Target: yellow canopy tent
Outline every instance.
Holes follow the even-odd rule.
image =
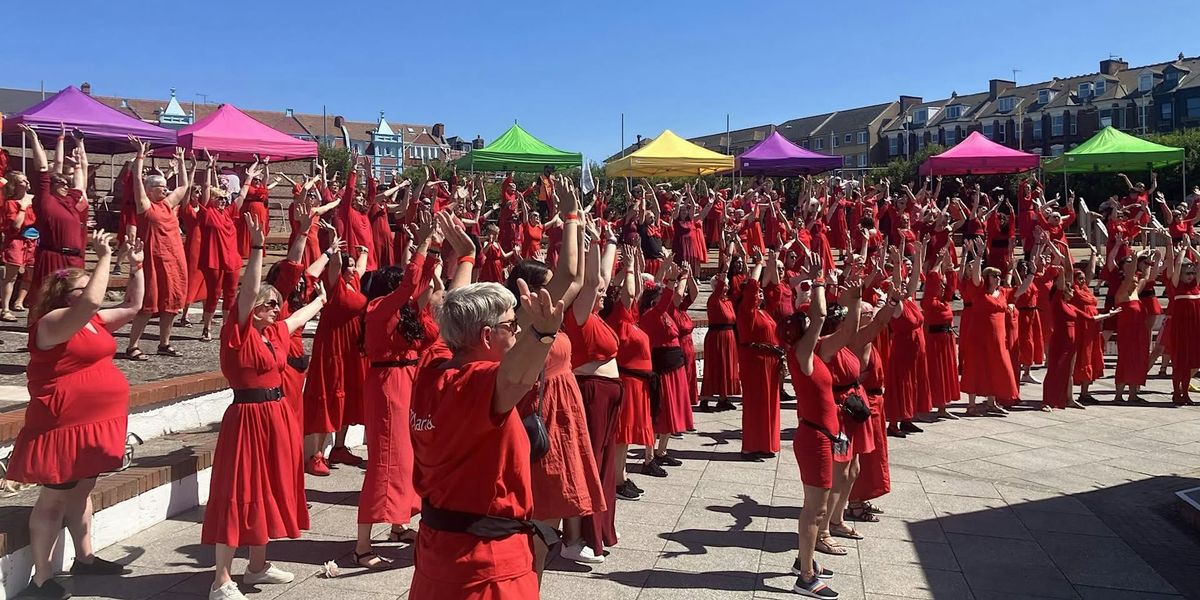
[[[665,130],[662,134],[645,146],[622,158],[614,160],[606,164],[605,169],[606,174],[611,177],[689,177],[705,175],[732,170],[734,166],[734,157],[721,154],[701,147],[681,138],[669,130]]]

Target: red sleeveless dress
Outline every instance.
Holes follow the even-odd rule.
[[[650,379],[653,371],[649,337],[637,324],[637,319],[632,309],[617,301],[607,320],[617,335],[619,341],[617,359],[623,391],[623,398],[618,414],[615,438],[617,444],[651,446],[654,441],[650,410]]]
[[[313,434],[334,432],[347,425],[363,423],[363,383],[366,376],[366,361],[362,353],[363,317],[367,299],[361,294],[359,275],[353,274],[348,282],[344,277],[328,288],[328,302],[322,311],[313,341],[311,362],[304,391],[304,434]]]

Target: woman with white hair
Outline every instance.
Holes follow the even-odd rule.
[[[540,593],[532,546],[554,544],[554,532],[532,520],[534,503],[530,461],[532,455],[529,418],[524,422],[515,408],[536,387],[563,320],[565,286],[554,286],[531,292],[524,280],[517,280],[523,326],[517,322],[516,300],[510,291],[497,283],[475,283],[448,292],[437,317],[444,346],[435,347],[420,369],[413,390],[410,421],[414,456],[414,487],[423,500],[421,526],[417,535],[416,565],[409,597],[413,599],[537,599]],[[543,542],[534,544],[529,535],[537,535]]]
[[[137,232],[144,245],[146,257],[145,270],[146,286],[143,309],[133,321],[125,356],[129,360],[141,361],[149,359],[137,346],[151,317],[159,315],[159,338],[157,354],[174,357],[183,356],[170,343],[174,317],[185,308],[187,301],[187,265],[176,207],[187,198],[190,188],[182,149],[178,149],[174,157],[176,171],[182,184],[169,191],[166,178],[156,173],[142,178],[144,162],[149,146],[131,135],[130,140],[138,148],[134,164],[134,197],[137,214]]]
[[[251,253],[242,277],[236,304],[225,318],[221,333],[220,366],[233,391],[233,401],[223,416],[213,457],[212,482],[201,535],[202,544],[215,546],[215,581],[209,593],[209,600],[246,600],[231,577],[232,563],[237,547],[249,546],[249,563],[242,581],[247,585],[291,583],[295,576],[266,562],[266,545],[271,538],[297,538],[310,524],[305,502],[298,423],[282,392],[283,371],[287,361],[290,335],[318,314],[325,303],[324,293],[285,319],[279,319],[283,299],[274,287],[261,284],[265,236],[251,214],[246,217]]]

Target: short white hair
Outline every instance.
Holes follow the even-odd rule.
[[[485,327],[494,327],[501,319],[505,312],[516,308],[516,300],[511,291],[497,283],[487,282],[471,284],[451,291],[446,294],[437,316],[437,320],[441,336],[449,348],[455,353],[477,344],[479,333]]]
[[[152,174],[145,177],[143,181],[144,187],[148,189],[154,187],[160,186],[165,187],[167,186],[167,182],[165,176],[154,174]]]

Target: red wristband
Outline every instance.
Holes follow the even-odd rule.
[[[571,213],[566,215],[562,218],[566,221],[578,221],[579,217],[578,213]]]
[[[467,263],[474,265],[475,263],[475,257],[467,255],[459,258],[458,260],[458,264],[462,264]]]

